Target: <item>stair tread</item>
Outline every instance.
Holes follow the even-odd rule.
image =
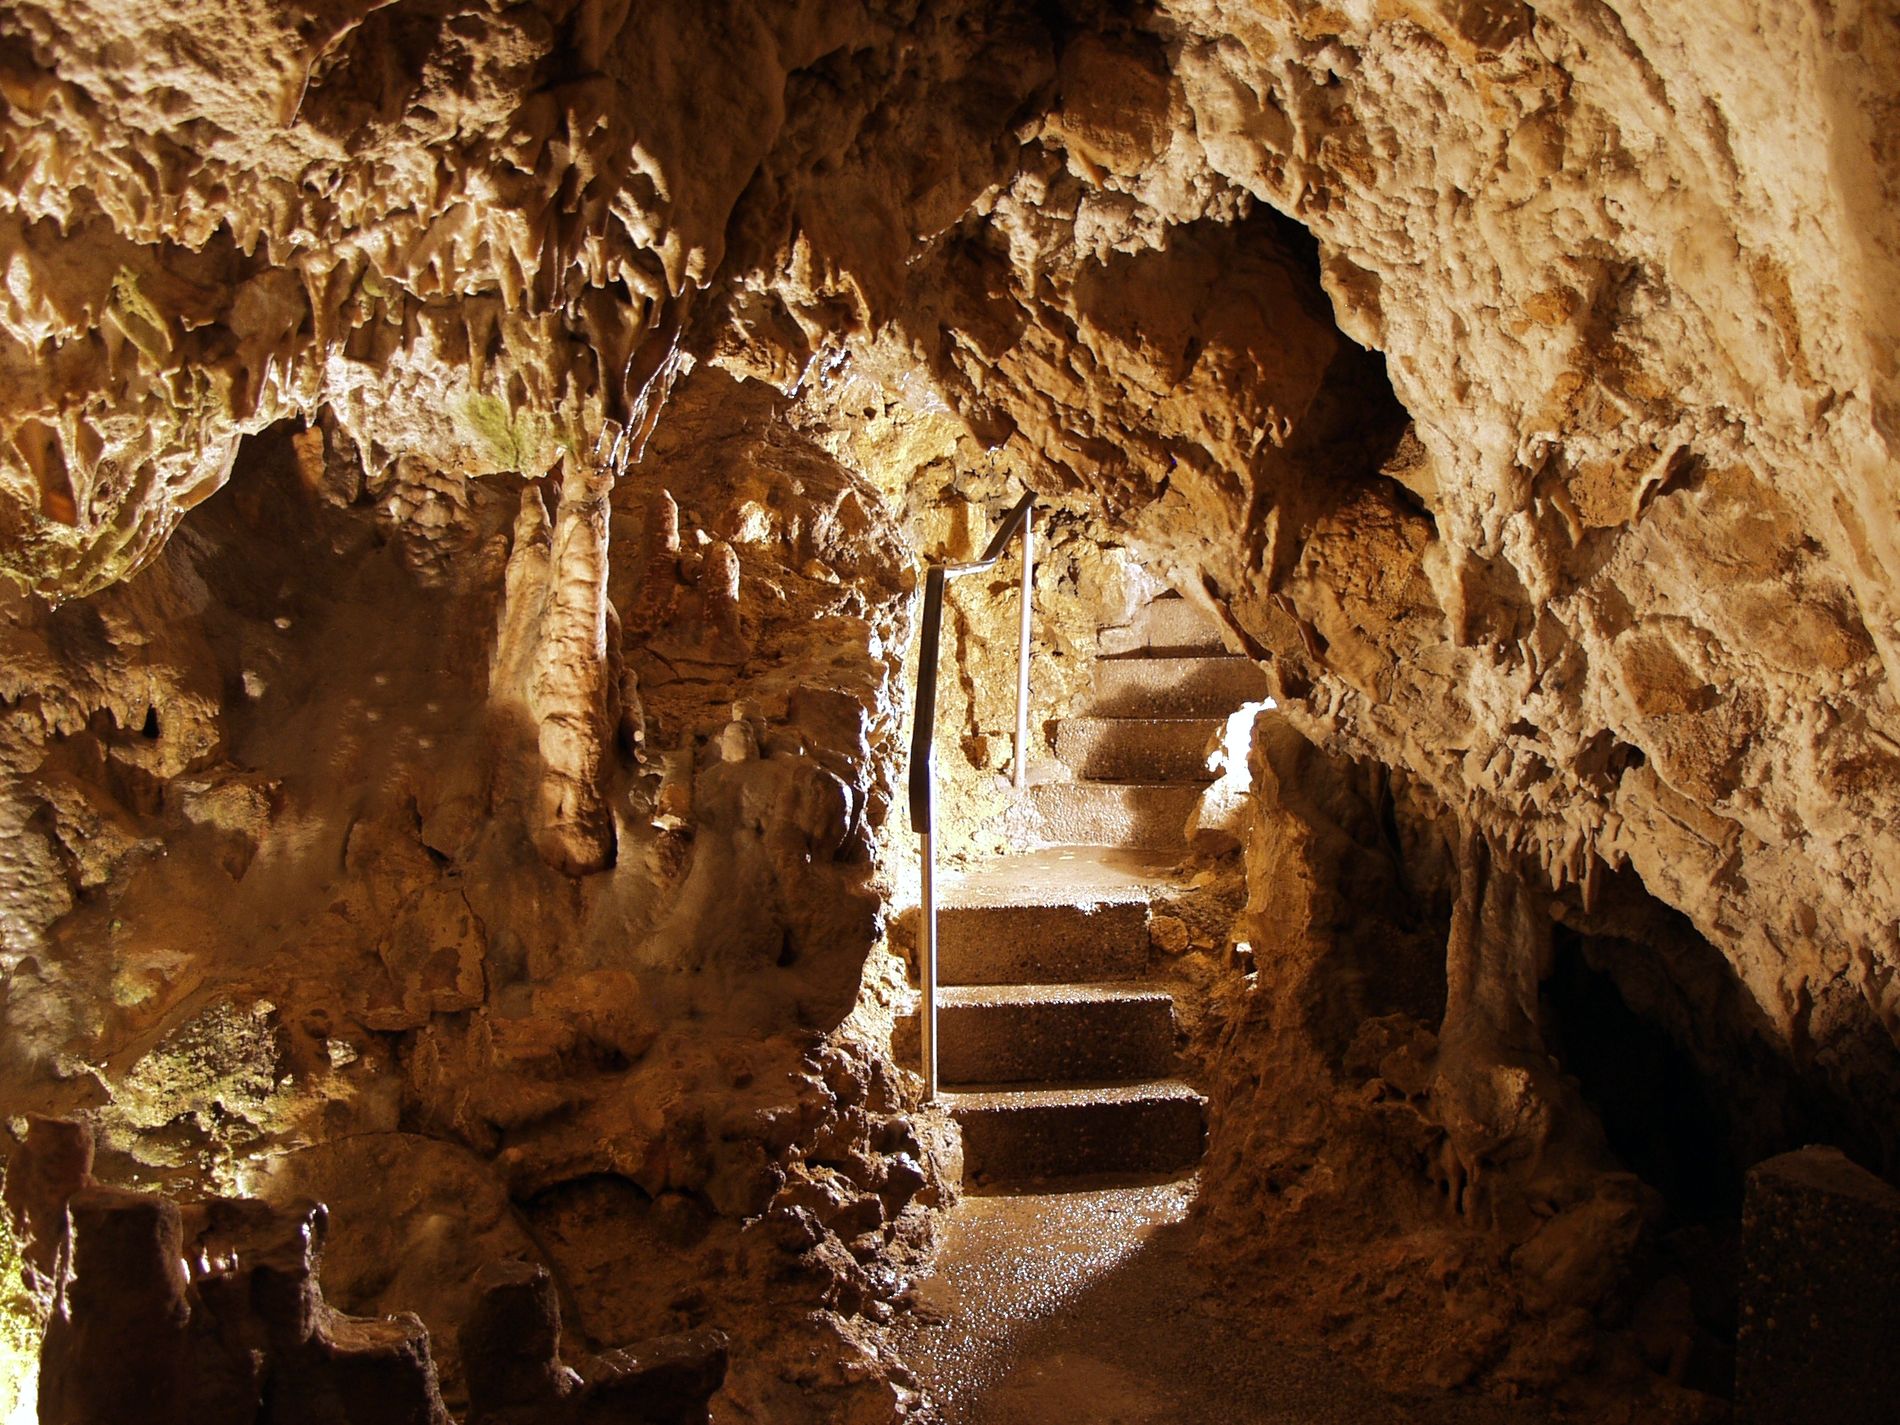
[[[1111,789],[1133,791],[1158,791],[1175,792],[1184,787],[1199,786],[1204,783],[1169,780],[1146,780],[1138,781],[1085,778],[1074,778],[1065,780],[1053,779],[1030,783],[1030,789],[1034,791],[1055,788]]]
[[[1224,725],[1226,718],[1220,715],[1165,714],[1160,715],[1095,713],[1073,715],[1060,720],[1065,724],[1085,724],[1100,723],[1121,726],[1138,726],[1151,725],[1167,727],[1180,726],[1203,726],[1213,729]]]
[[[1223,652],[1204,654],[1173,652],[1144,652],[1098,656],[1092,660],[1093,668],[1131,676],[1148,671],[1188,674],[1216,669],[1232,669],[1240,673],[1249,668],[1259,670],[1259,663],[1246,655]]]
[[[1052,781],[1032,785],[1027,796],[1008,810],[1005,825],[1012,831],[1052,842],[1184,852],[1186,845],[1186,825],[1209,784],[1201,781],[1143,782]]]
[[[1269,677],[1256,661],[1243,655],[1222,654],[1210,656],[1144,656],[1126,655],[1096,658],[1092,665],[1091,692],[1083,711],[1099,716],[1146,716],[1161,715],[1223,717],[1268,697]]]
[[[1106,655],[1148,648],[1225,649],[1225,637],[1222,622],[1208,610],[1178,596],[1157,598],[1133,612],[1126,623],[1100,627],[1096,633],[1099,653]]]
[[[960,982],[941,985],[938,1003],[956,1027],[940,1044],[944,1106],[962,1126],[966,1171],[973,1182],[1042,1181],[1078,1173],[1180,1171],[1198,1160],[1205,1147],[1207,1098],[1167,1071],[1175,1065],[1175,997],[1149,975],[1148,906],[1180,873],[1185,848],[1174,850],[1212,777],[1205,763],[1228,715],[1264,691],[1266,677],[1255,661],[1218,644],[1222,632],[1206,611],[1163,598],[1146,607],[1095,656],[1091,703],[1056,726],[1057,776],[1036,780],[1011,811],[1032,839],[1110,844],[1047,846],[1037,852],[988,860],[940,882],[940,925],[947,964]]]
[[[1044,783],[1045,786],[1073,786],[1135,788],[1190,788],[1203,789],[1219,779],[1214,773],[1197,771],[1192,775],[1185,774],[1169,780],[1134,783],[1106,778],[1079,776],[1069,783]]]
[[[990,858],[962,871],[946,873],[942,878],[939,899],[940,911],[957,909],[1074,907],[1081,909],[1103,904],[1146,903],[1158,888],[1165,886],[1181,858],[1180,853],[1159,853],[1111,847],[1058,845],[1030,853]]]
[[[1186,824],[1209,784],[1204,781],[1147,782],[1051,781],[1031,785],[1027,798],[1009,809],[1005,825],[1051,841],[1164,850],[1186,847]]]
[[[944,1090],[942,1096],[951,1110],[1078,1108],[1123,1104],[1181,1102],[1205,1103],[1205,1097],[1182,1080],[1165,1078],[1145,1080],[1065,1083],[1039,1086],[992,1084],[972,1084]]]
[[[1118,664],[1146,662],[1169,663],[1250,662],[1248,655],[1223,648],[1203,648],[1194,644],[1174,647],[1146,647],[1123,652],[1099,653],[1093,655],[1092,661],[1097,664],[1111,663]]]
[[[1172,993],[1164,986],[1138,981],[1102,982],[1017,983],[989,985],[943,985],[939,987],[939,1007],[963,1007],[1071,1004],[1172,1002]]]
[[[1065,717],[1056,725],[1056,760],[1071,770],[1077,779],[1092,782],[1117,782],[1127,778],[1178,783],[1205,783],[1215,778],[1209,765],[1215,744],[1223,737],[1226,719],[1219,717],[1096,716]]]

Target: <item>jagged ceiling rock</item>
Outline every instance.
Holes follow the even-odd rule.
[[[722,272],[730,242],[754,252],[785,238],[797,249],[814,333],[860,317],[900,264],[917,211],[945,224],[962,211],[994,163],[992,139],[1049,61],[1013,16],[975,23],[951,5],[645,5],[551,4],[290,5],[167,16],[107,5],[22,4],[0,19],[6,54],[0,80],[0,233],[10,260],[0,311],[0,360],[10,395],[0,426],[1,531],[10,576],[54,597],[89,592],[143,567],[183,513],[226,480],[238,438],[285,416],[330,409],[378,467],[408,452],[460,473],[546,472],[560,456],[635,450],[673,373],[693,296]]]

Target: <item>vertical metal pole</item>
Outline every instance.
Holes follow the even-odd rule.
[[[1025,788],[1028,763],[1028,722],[1034,558],[1034,508],[1032,504],[1026,511],[1022,531],[1022,564],[1019,618],[1019,649],[1013,779],[1014,788],[1019,791]]]
[[[920,837],[921,887],[919,954],[919,978],[922,995],[920,1034],[925,1101],[934,1103],[938,1092],[937,1047],[937,913],[934,856],[934,735],[936,690],[945,567],[935,563],[928,569],[922,618],[923,640],[920,651],[917,710],[913,730],[909,792],[911,825]]]
[[[935,1102],[938,1092],[937,1021],[937,925],[933,835],[925,832],[921,837],[921,871],[922,893],[920,949],[920,975],[922,998],[920,1022],[921,1051],[925,1102]]]

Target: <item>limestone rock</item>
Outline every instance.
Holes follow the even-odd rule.
[[[727,1342],[721,1332],[706,1331],[662,1339],[590,1358],[580,1373],[560,1364],[561,1323],[559,1301],[546,1269],[502,1262],[485,1270],[479,1280],[479,1297],[462,1331],[462,1355],[471,1362],[471,1425],[494,1425],[621,1420],[652,1425],[701,1425],[709,1419],[707,1403],[725,1379]]]
[[[476,1280],[484,1265],[498,1259],[538,1260],[540,1255],[490,1169],[466,1150],[408,1133],[357,1135],[268,1159],[256,1176],[253,1187],[279,1202],[305,1198],[326,1204],[329,1227],[322,1265],[325,1297],[343,1309],[364,1316],[414,1315],[429,1326],[444,1392],[453,1401],[462,1399],[462,1358],[457,1354],[455,1332],[479,1296]]]
[[[69,1201],[70,1247],[42,1351],[39,1418],[64,1425],[98,1425],[119,1420],[246,1422],[266,1420],[287,1425],[337,1425],[370,1418],[408,1425],[447,1425],[425,1329],[414,1316],[370,1320],[347,1317],[326,1306],[316,1277],[327,1224],[322,1206],[307,1201],[283,1211],[255,1201],[215,1199],[184,1210],[163,1197],[88,1185]]]
[[[1186,951],[1191,940],[1187,924],[1177,916],[1162,915],[1153,917],[1149,924],[1149,934],[1154,945],[1169,954],[1180,954]]]
[[[1768,1160],[1751,1170],[1744,1220],[1742,1319],[1737,1351],[1737,1406],[1744,1419],[1764,1425],[1822,1414],[1846,1422],[1875,1421],[1890,1413],[1896,1389],[1889,1342],[1894,1293],[1892,1263],[1900,1245],[1900,1192],[1828,1147],[1811,1147]]]
[[[28,1284],[37,1290],[48,1290],[57,1284],[61,1252],[65,1243],[67,1203],[76,1192],[90,1183],[94,1148],[93,1135],[76,1122],[35,1116],[30,1120],[26,1139],[8,1161],[4,1189],[4,1206],[13,1235],[21,1244],[26,1266],[35,1279]]]

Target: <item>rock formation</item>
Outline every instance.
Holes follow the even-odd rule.
[[[181,1207],[163,1196],[99,1187],[88,1174],[90,1139],[76,1124],[41,1119],[14,1160],[7,1209],[35,1261],[52,1260],[52,1301],[41,1360],[38,1418],[81,1425],[121,1421],[306,1422],[310,1425],[368,1421],[447,1425],[427,1328],[413,1313],[371,1320],[348,1317],[327,1305],[318,1279],[328,1230],[328,1210],[308,1198],[277,1206],[253,1199],[214,1199]],[[590,1361],[585,1377],[561,1365],[559,1315],[546,1269],[523,1261],[500,1261],[483,1269],[462,1334],[475,1420],[613,1419],[681,1425],[703,1422],[726,1368],[725,1340],[716,1330],[664,1339]]]
[[[1259,971],[1214,987],[1200,1059],[1216,1103],[1206,1222],[1270,1258],[1325,1239],[1331,1265],[1403,1283],[1392,1301],[1333,1298],[1357,1322],[1468,1305],[1450,1341],[1397,1350],[1441,1380],[1545,1387],[1703,1281],[1696,1212],[1757,1159],[1824,1137],[1889,1175],[1900,1169],[1900,726],[1889,681],[1900,646],[1893,440],[1900,429],[1900,33],[1890,7],[1537,0],[768,3],[423,0],[155,7],[17,0],[0,13],[0,1016],[7,1112],[83,1113],[99,1132],[102,1182],[326,1197],[337,1238],[363,1241],[345,1307],[422,1313],[459,1409],[452,1320],[499,1239],[550,1268],[582,1346],[718,1325],[735,1339],[728,1408],[759,1418],[881,1419],[910,1405],[878,1329],[948,1187],[946,1146],[883,1042],[901,986],[882,940],[910,853],[892,808],[917,555],[963,554],[1022,484],[1045,498],[1040,697],[1062,712],[1076,636],[1158,579],[1206,605],[1271,676],[1279,717],[1256,732],[1246,940]],[[968,588],[952,604],[947,820],[971,847],[1000,836],[1006,591]],[[1619,1013],[1693,1098],[1725,1172],[1708,1181],[1617,1108],[1590,1016]],[[440,1271],[371,1271],[391,1221],[427,1222]],[[1683,1379],[1718,1314],[1696,1310],[1648,1356]],[[675,1259],[640,1286],[607,1241]]]

